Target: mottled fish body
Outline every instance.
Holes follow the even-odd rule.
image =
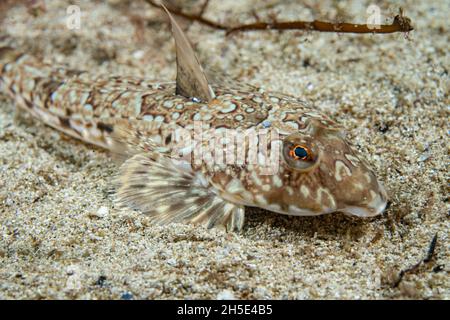
[[[223,226],[229,230],[240,230],[244,222],[244,206],[254,206],[285,214],[298,215],[315,215],[339,211],[360,216],[372,216],[380,213],[385,209],[387,198],[384,189],[367,163],[358,152],[345,138],[343,129],[327,117],[297,98],[238,83],[233,86],[209,85],[186,37],[171,18],[177,49],[178,81],[159,83],[133,77],[94,77],[87,72],[71,70],[46,64],[35,58],[8,48],[0,48],[0,80],[3,90],[12,96],[20,110],[24,110],[45,123],[71,136],[121,154],[125,160],[115,181],[117,189],[117,202],[150,215],[158,223],[180,222],[201,223],[208,227]],[[203,149],[211,151],[209,158],[195,153]],[[236,159],[236,150],[242,150],[241,159]],[[268,160],[274,170],[268,172]],[[236,149],[226,149],[232,144]],[[199,133],[202,139],[196,140]]]

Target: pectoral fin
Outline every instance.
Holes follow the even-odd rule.
[[[176,93],[189,98],[197,98],[203,101],[209,101],[213,99],[215,95],[207,80],[206,76],[202,68],[188,39],[180,27],[164,5],[162,6],[168,15],[171,22],[173,36],[174,36],[176,48],[177,71],[176,86]]]
[[[116,182],[117,186],[117,201],[119,205],[139,210],[150,216],[155,223],[164,224],[175,222],[202,224],[208,228],[217,227],[223,227],[228,231],[238,231],[242,229],[244,218],[244,207],[224,200],[211,191],[203,176],[190,170],[190,165],[157,153],[145,153],[135,155],[123,164]]]

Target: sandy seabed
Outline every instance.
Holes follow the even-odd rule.
[[[67,137],[27,117],[14,117],[14,103],[3,94],[0,98],[0,299],[166,299],[170,298],[305,299],[395,299],[399,298],[450,299],[448,173],[449,63],[448,0],[418,3],[414,1],[385,2],[381,7],[383,21],[390,22],[401,5],[416,29],[406,39],[404,34],[378,35],[353,35],[295,32],[250,32],[228,37],[222,32],[194,23],[187,31],[205,68],[232,78],[304,98],[347,128],[350,138],[367,157],[388,190],[391,205],[382,216],[370,219],[351,218],[338,214],[315,217],[291,217],[259,210],[249,210],[243,233],[236,234],[184,225],[153,226],[145,216],[136,212],[114,209],[109,191],[111,178],[117,170],[108,153]],[[81,9],[81,29],[74,31],[66,29],[66,1],[50,1],[33,9],[19,4],[4,12],[1,23],[1,40],[50,61],[99,74],[134,75],[172,81],[175,76],[175,55],[169,27],[160,11],[140,1],[77,2]],[[211,0],[206,17],[219,21],[252,22],[251,8],[261,14],[277,11],[280,20],[341,20],[365,23],[368,1],[323,1],[318,5],[303,5],[293,1],[219,1]],[[401,271],[410,268],[426,256],[432,239],[437,234],[436,250],[430,260],[399,278]],[[195,10],[195,1],[186,1],[186,10]]]

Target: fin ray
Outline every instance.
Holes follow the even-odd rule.
[[[195,172],[186,170],[185,166],[178,166],[177,161],[167,156],[157,153],[148,152],[137,154],[125,161],[115,182],[117,189],[116,204],[139,210],[145,214],[149,215],[154,223],[162,225],[177,222],[201,224],[208,228],[217,227],[222,227],[229,231],[238,231],[242,229],[244,216],[244,207],[227,201],[221,198],[210,189],[203,178],[199,178]]]
[[[188,98],[197,98],[203,101],[211,101],[215,96],[214,92],[209,84],[205,74],[187,37],[181,28],[164,5],[162,5],[168,16],[171,23],[173,36],[175,40],[176,50],[177,69],[176,88],[176,94],[179,94]]]

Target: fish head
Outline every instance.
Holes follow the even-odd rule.
[[[272,211],[290,215],[319,215],[337,211],[361,217],[375,216],[383,212],[387,203],[387,195],[382,183],[378,181],[374,171],[367,162],[359,151],[347,141],[344,131],[339,127],[334,127],[319,120],[311,120],[304,129],[292,131],[279,136],[279,169],[271,175],[258,175],[253,172],[248,174],[254,188],[259,185],[258,189],[252,189],[254,202],[249,204]]]

